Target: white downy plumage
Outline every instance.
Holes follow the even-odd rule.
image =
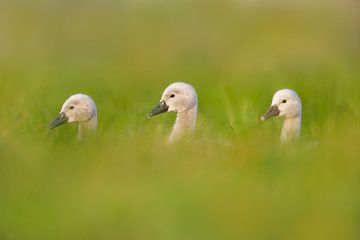
[[[51,129],[59,126],[65,123],[78,123],[79,125],[78,132],[77,136],[78,140],[82,140],[83,138],[89,134],[95,134],[97,127],[97,111],[95,103],[92,98],[84,94],[75,94],[68,98],[63,105],[59,114],[48,126]]]
[[[264,121],[272,117],[277,116],[284,117],[284,121],[281,133],[280,139],[282,144],[286,144],[291,142],[300,138],[301,127],[302,115],[302,106],[301,101],[299,97],[295,91],[288,89],[283,89],[276,92],[273,97],[270,109],[260,118]]]
[[[190,85],[185,83],[179,82],[175,82],[168,86],[163,93],[158,106],[153,109],[149,114],[149,117],[151,117],[161,113],[168,112],[177,112],[177,116],[175,124],[168,140],[170,143],[181,138],[182,137],[193,133],[195,129],[197,114],[198,100],[196,92],[194,88]]]

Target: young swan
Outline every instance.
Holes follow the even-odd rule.
[[[49,129],[52,129],[61,125],[66,122],[70,123],[75,122],[79,124],[77,136],[78,140],[82,140],[84,136],[90,133],[95,133],[97,126],[97,111],[96,106],[92,98],[84,94],[76,94],[68,98],[63,105],[61,110],[58,116],[48,125]]]
[[[272,117],[277,116],[284,116],[285,120],[282,128],[281,135],[280,139],[282,144],[286,144],[291,142],[299,138],[301,129],[302,111],[302,106],[301,101],[299,97],[295,91],[288,89],[283,89],[276,92],[273,97],[271,106],[265,114],[261,118],[262,122]]]
[[[198,100],[196,92],[194,88],[190,85],[185,83],[179,82],[175,82],[168,86],[163,93],[159,105],[154,108],[147,116],[152,117],[158,114],[166,112],[177,112],[177,116],[175,124],[169,138],[169,143],[179,139],[185,135],[188,135],[194,132],[196,123],[197,114]]]

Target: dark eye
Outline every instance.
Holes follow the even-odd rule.
[[[175,94],[171,94],[170,97],[170,98],[174,98],[175,96]]]
[[[69,108],[70,110],[75,108],[73,107],[75,106],[70,106]]]
[[[286,103],[288,101],[285,99],[281,101],[283,102],[281,103]]]

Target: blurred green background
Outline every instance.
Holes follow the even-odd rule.
[[[0,239],[182,239],[360,239],[360,125],[360,2],[355,0],[322,1],[260,0],[159,1],[143,0],[72,0],[3,0],[0,4]],[[166,114],[148,120],[146,116],[159,99],[166,86],[175,81],[185,81],[195,86],[199,96],[199,115],[196,135],[191,141],[168,146],[165,141],[175,119],[175,114]],[[304,108],[302,139],[298,145],[283,148],[278,143],[281,121],[276,119],[263,123],[258,120],[269,106],[274,92],[284,87],[296,89],[302,99]],[[99,113],[99,129],[96,141],[80,144],[75,141],[76,126],[68,125],[49,131],[47,125],[59,111],[64,99],[77,92],[89,94],[96,100]]]

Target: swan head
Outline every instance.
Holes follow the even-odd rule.
[[[192,108],[197,106],[198,101],[196,92],[193,86],[182,82],[175,82],[168,86],[163,93],[159,104],[147,115],[150,117],[163,113],[168,112],[178,112],[178,113],[186,111]]]
[[[92,119],[97,117],[97,113],[96,106],[92,98],[84,94],[75,94],[68,98],[63,105],[59,114],[48,126],[51,129],[57,127],[65,123],[71,123],[75,122],[80,123],[86,122]]]
[[[267,112],[261,117],[261,120],[264,121],[272,117],[278,116],[288,118],[295,118],[301,116],[302,108],[301,100],[297,94],[294,90],[287,89],[283,89],[276,92],[273,97],[271,105]]]

